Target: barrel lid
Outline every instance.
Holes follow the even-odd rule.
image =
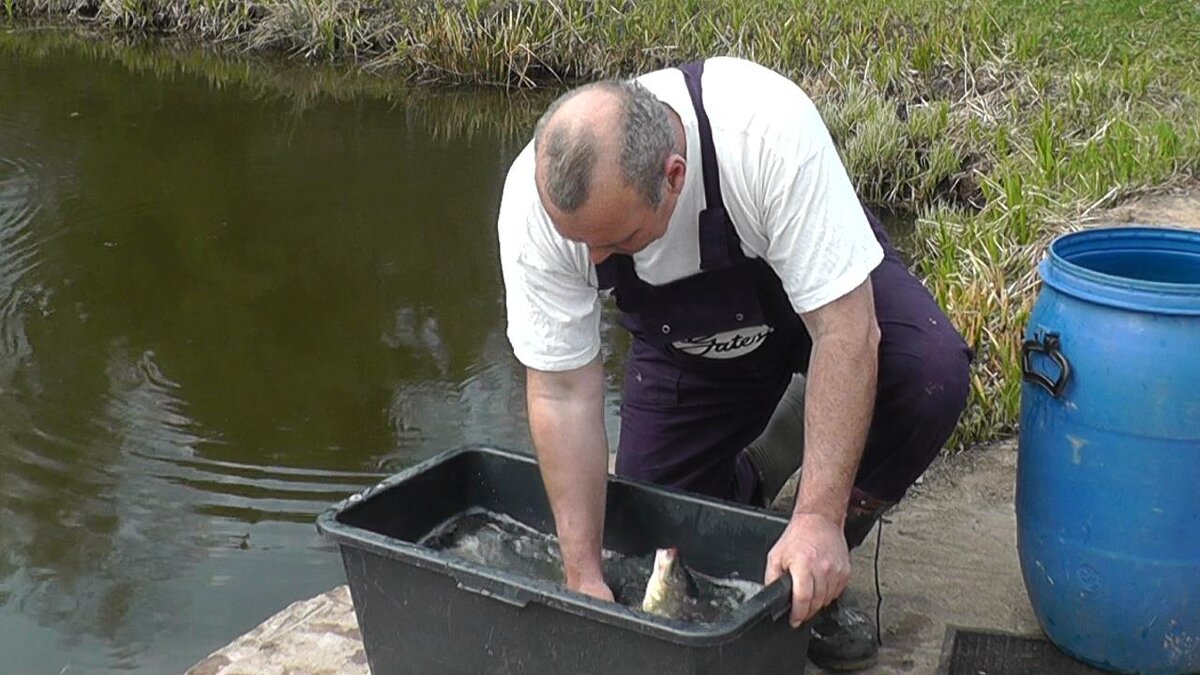
[[[1086,230],[1062,235],[1051,243],[1049,253],[1039,266],[1039,273],[1044,282],[1056,290],[1081,299],[1119,308],[1137,311],[1173,315],[1200,315],[1200,231],[1150,226],[1129,226]]]

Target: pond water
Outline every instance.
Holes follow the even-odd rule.
[[[522,374],[506,339],[494,222],[504,171],[521,144],[488,123],[452,124],[477,105],[469,93],[442,100],[312,97],[298,99],[169,68],[157,75],[71,49],[15,49],[11,40],[0,46],[0,658],[3,673],[179,672],[290,603],[344,582],[339,556],[315,533],[313,519],[326,506],[419,459],[471,441],[527,449]]]

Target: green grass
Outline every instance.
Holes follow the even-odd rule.
[[[958,0],[862,0],[852,8],[833,0],[681,0],[600,2],[595,0],[265,0],[4,0],[9,18],[63,17],[126,32],[183,34],[258,54],[281,53],[311,64],[345,63],[386,83],[486,84],[513,91],[556,91],[566,84],[604,76],[629,75],[707,55],[732,54],[756,60],[791,76],[810,93],[826,120],[863,199],[871,205],[914,214],[919,222],[909,242],[914,266],[978,353],[972,381],[972,401],[952,444],[962,445],[1012,431],[1018,419],[1020,334],[1037,290],[1035,267],[1050,239],[1126,198],[1196,181],[1200,173],[1200,64],[1194,38],[1200,34],[1200,5],[1186,0]],[[523,136],[545,98],[510,98],[489,115],[467,109],[446,118],[463,127],[494,123]]]

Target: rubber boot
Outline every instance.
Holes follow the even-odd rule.
[[[746,456],[759,475],[763,507],[769,506],[786,482],[800,467],[803,460],[805,378],[797,373],[792,379],[762,433],[745,448]]]
[[[874,665],[877,658],[876,626],[869,614],[842,602],[839,598],[820,611],[813,620],[808,651],[809,659],[824,670],[841,672],[865,669]],[[894,503],[876,499],[854,487],[843,531],[849,548],[853,549],[862,544],[875,524]]]

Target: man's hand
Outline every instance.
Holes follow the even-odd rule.
[[[767,584],[788,573],[793,581],[791,625],[798,626],[840,595],[850,577],[850,558],[842,526],[870,421],[876,389],[879,330],[875,316],[870,279],[840,298],[801,316],[814,342],[806,382],[804,461],[795,506],[788,526],[769,554],[764,579]]]
[[[564,574],[568,588],[608,601],[613,599],[612,591],[604,584],[601,567],[601,554],[606,496],[606,478],[608,462],[608,447],[603,418],[604,379],[601,361],[597,358],[583,367],[572,371],[548,372],[527,369],[527,399],[531,433],[545,489],[553,512],[563,560]]]
[[[798,627],[823,607],[839,597],[849,581],[851,569],[849,553],[841,525],[821,515],[795,512],[784,532],[768,554],[764,583],[768,585],[784,574],[790,574],[792,581],[792,604],[790,622],[793,627]]]
[[[590,580],[582,582],[576,587],[572,589],[603,601],[611,602],[615,602],[613,593],[607,584],[601,579],[599,580]],[[569,583],[567,587],[572,587]]]

